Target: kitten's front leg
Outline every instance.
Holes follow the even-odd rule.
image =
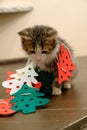
[[[53,91],[52,90],[52,95],[61,95],[62,93],[62,89],[61,91],[62,85],[58,85],[58,77],[55,77],[53,81],[52,87]]]
[[[58,78],[56,78],[58,77],[54,78],[52,86],[53,92],[52,90],[52,95],[61,95],[62,93],[62,87],[66,89],[70,89],[71,88],[71,84],[68,80],[68,82],[64,82],[64,83],[59,85],[58,82]]]

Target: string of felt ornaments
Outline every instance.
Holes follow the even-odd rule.
[[[24,114],[28,114],[34,112],[36,112],[36,108],[40,106],[40,107],[48,104],[50,100],[50,99],[45,97],[45,95],[51,95],[52,93],[52,84],[53,74],[45,71],[39,71],[39,68],[34,69],[33,65],[32,63],[28,63],[24,68],[16,70],[16,72],[7,72],[7,80],[2,82],[2,86],[6,88],[6,94],[7,94],[11,95],[7,98],[3,99],[0,100],[0,115],[5,116],[7,116],[15,113],[19,111],[20,111]],[[56,63],[58,70],[57,68],[58,74],[58,83],[61,84],[65,81],[69,81],[73,74],[72,72],[76,69],[75,65],[72,61],[70,52],[64,44],[61,44],[60,47],[60,51],[58,55],[58,60],[57,65]]]

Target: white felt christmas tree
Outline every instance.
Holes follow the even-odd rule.
[[[33,84],[37,84],[38,82],[34,77],[34,76],[38,76],[38,75],[35,71],[33,67],[33,65],[31,62],[30,64],[25,66],[24,68],[17,70],[16,69],[16,73],[11,75],[10,77],[13,78],[13,79],[2,82],[2,86],[6,88],[10,88],[11,89],[10,94],[12,95],[18,91],[20,90],[23,85],[23,84],[27,84],[28,86],[33,87],[32,84],[33,82]]]

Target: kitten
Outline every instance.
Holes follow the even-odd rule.
[[[70,82],[64,82],[63,84],[59,85],[58,82],[58,75],[56,62],[58,61],[58,57],[57,56],[59,52],[60,45],[61,43],[65,44],[65,45],[69,50],[70,51],[72,56],[73,56],[71,48],[70,48],[66,42],[62,39],[58,37],[58,33],[57,32],[54,28],[47,26],[42,25],[40,26],[36,26],[27,28],[19,32],[20,38],[21,36],[22,46],[25,51],[29,56],[29,58],[34,64],[34,65],[39,67],[41,69],[39,70],[44,70],[49,72],[53,72],[54,74],[54,78],[52,86],[53,88],[53,93],[51,94],[56,95],[60,95],[62,92],[61,87],[62,89],[62,86],[68,89],[72,87],[71,86]]]

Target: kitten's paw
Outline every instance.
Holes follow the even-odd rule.
[[[60,88],[53,87],[53,90],[52,95],[61,95],[62,93],[62,92]]]
[[[65,85],[63,87],[66,89],[70,89],[71,87],[71,83],[67,82],[63,84]]]

